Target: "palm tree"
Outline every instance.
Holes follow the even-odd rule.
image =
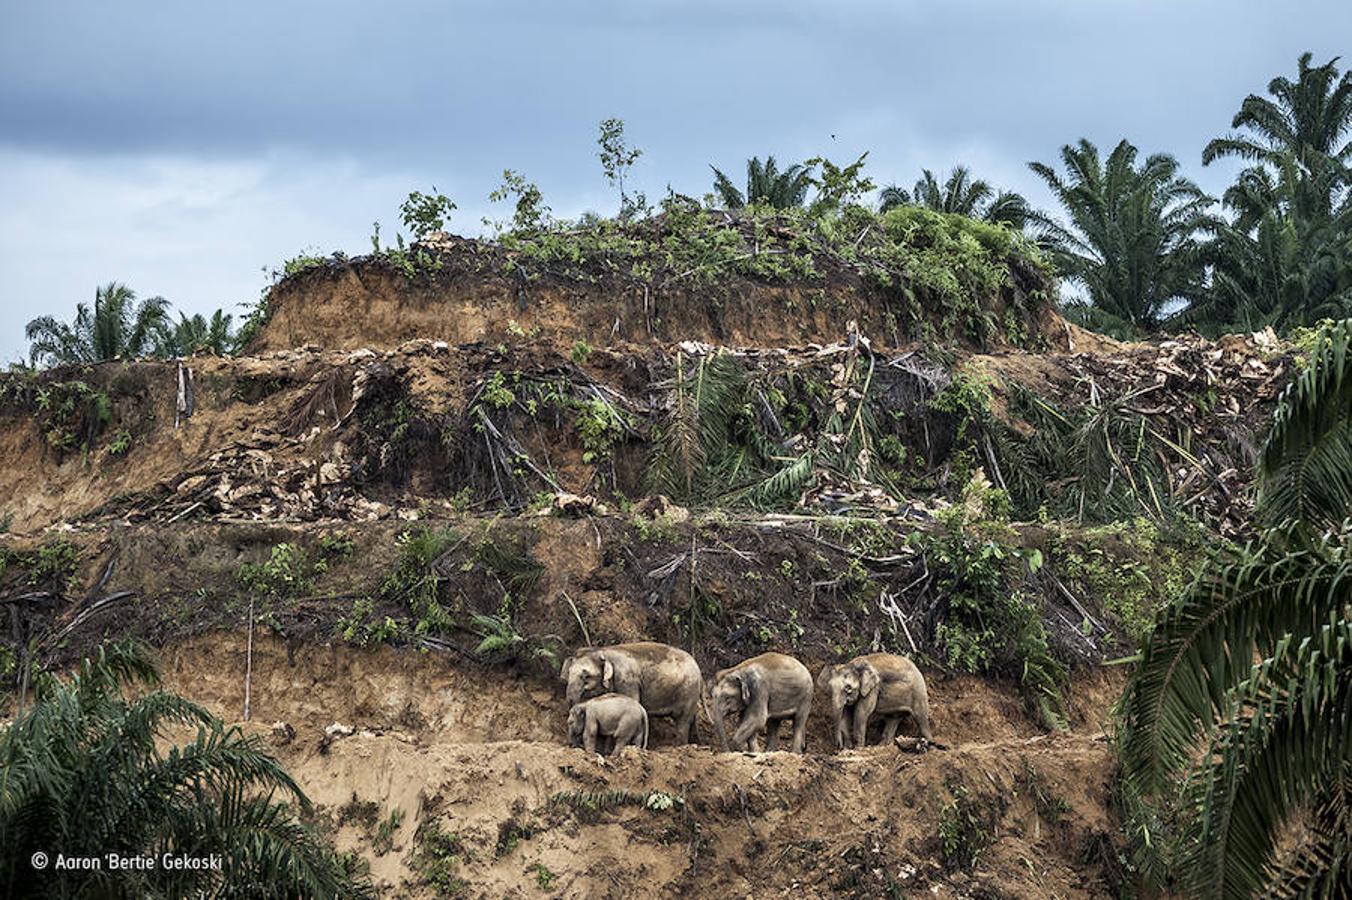
[[[1280,328],[1348,315],[1352,306],[1352,139],[1352,72],[1338,73],[1335,59],[1322,66],[1310,67],[1310,53],[1299,58],[1297,80],[1275,77],[1268,87],[1272,99],[1251,95],[1244,100],[1231,125],[1243,131],[1209,142],[1203,153],[1204,164],[1233,155],[1252,162],[1222,198],[1234,218],[1214,248],[1215,269],[1211,298],[1194,319],[1217,327],[1249,323],[1256,309],[1265,323]]]
[[[1162,853],[1182,880],[1182,893],[1196,897],[1347,896],[1352,888],[1352,836],[1348,823],[1352,768],[1352,428],[1352,318],[1321,328],[1308,365],[1281,397],[1260,461],[1260,520],[1270,526],[1260,541],[1209,571],[1162,616],[1147,641],[1122,703],[1123,726],[1119,747],[1129,805],[1143,803],[1143,843]]]
[[[986,181],[972,178],[969,169],[960,165],[953,168],[945,182],[941,185],[930,169],[922,169],[922,175],[910,192],[894,185],[880,191],[880,211],[884,212],[902,205],[916,205],[935,210],[1007,225],[1017,230],[1022,229],[1028,218],[1029,210],[1025,199],[1017,193],[1005,191],[998,192]]]
[[[168,322],[168,301],[161,297],[152,297],[137,303],[135,293],[123,284],[111,282],[97,289],[92,310],[83,303],[77,305],[75,318],[69,325],[49,316],[43,316],[28,322],[25,335],[30,342],[30,362],[52,365],[101,362],[118,358],[131,358],[147,354],[161,341]]]
[[[1352,311],[1352,255],[1347,244],[1352,231],[1352,195],[1330,217],[1308,217],[1290,214],[1295,187],[1293,163],[1288,162],[1275,182],[1264,169],[1252,169],[1225,193],[1225,204],[1234,214],[1234,221],[1220,227],[1208,253],[1212,264],[1210,284],[1202,299],[1180,317],[1180,321],[1214,330],[1255,330],[1269,325],[1280,331],[1293,326],[1347,317]]]
[[[0,735],[0,877],[6,897],[145,897],[220,896],[373,897],[370,884],[350,876],[332,851],[314,831],[297,821],[295,807],[310,809],[300,788],[254,738],[244,738],[237,728],[227,728],[204,709],[173,694],[157,691],[130,700],[124,692],[134,685],[156,683],[156,672],[144,650],[122,643],[102,649],[67,681],[45,680],[34,705],[22,710]],[[78,857],[183,855],[197,857],[219,854],[220,869],[104,869],[100,871],[38,871],[28,862],[37,851]],[[164,747],[165,726],[197,726],[197,737],[183,746]]]
[[[1176,307],[1201,297],[1204,280],[1202,236],[1217,229],[1218,223],[1208,212],[1212,201],[1195,183],[1180,175],[1177,160],[1166,154],[1152,154],[1137,166],[1138,149],[1123,139],[1104,160],[1093,143],[1082,138],[1076,146],[1065,145],[1060,152],[1066,171],[1064,176],[1041,162],[1028,165],[1052,189],[1069,219],[1065,224],[1039,211],[1028,216],[1063,275],[1083,288],[1096,312],[1134,332],[1156,330]]]
[[[812,167],[796,163],[780,173],[774,156],[768,156],[763,164],[757,156],[747,162],[746,190],[744,194],[719,168],[710,166],[715,176],[714,191],[726,209],[741,209],[750,205],[763,204],[779,210],[802,206],[812,185]]]
[[[1249,131],[1211,140],[1203,151],[1203,164],[1228,156],[1237,156],[1273,170],[1279,169],[1290,157],[1302,172],[1316,173],[1331,160],[1345,169],[1352,161],[1352,138],[1352,117],[1352,70],[1339,75],[1336,57],[1321,67],[1310,67],[1312,53],[1306,52],[1298,59],[1298,75],[1295,83],[1284,77],[1274,78],[1267,88],[1273,99],[1252,95],[1245,98],[1232,122],[1232,127]],[[1326,212],[1334,206],[1325,193]]]
[[[201,314],[195,314],[190,318],[180,312],[180,319],[166,335],[161,350],[165,356],[184,356],[202,352],[222,356],[229,354],[236,345],[236,337],[232,329],[232,316],[217,309],[209,320]]]

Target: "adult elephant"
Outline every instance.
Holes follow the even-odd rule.
[[[723,720],[726,715],[737,714],[738,724],[731,738],[731,750],[759,750],[757,738],[763,728],[767,733],[767,750],[776,750],[780,725],[785,720],[793,721],[792,751],[801,754],[804,750],[807,719],[811,708],[813,689],[812,677],[806,667],[794,657],[768,651],[715,674],[711,688],[712,707],[710,715],[722,749],[727,751],[730,747]]]
[[[921,673],[909,658],[894,654],[876,653],[857,657],[842,665],[827,665],[820,672],[817,683],[830,696],[836,727],[836,740],[839,750],[850,746],[865,747],[867,725],[874,715],[885,718],[883,743],[891,742],[902,719],[907,714],[914,720],[919,736],[932,741],[926,683]]]
[[[690,654],[678,648],[655,642],[635,642],[601,647],[582,648],[562,664],[561,677],[565,683],[568,703],[573,705],[598,695],[612,692],[639,700],[649,716],[671,718],[675,723],[678,742],[690,743],[693,739],[693,726],[700,702],[702,679],[698,664]]]

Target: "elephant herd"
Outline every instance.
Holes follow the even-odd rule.
[[[706,687],[694,657],[680,649],[652,641],[582,648],[563,663],[561,674],[570,708],[568,727],[570,743],[593,752],[614,752],[628,745],[647,748],[650,717],[670,718],[675,724],[678,743],[693,743],[695,718],[701,705],[706,705],[720,746],[724,749],[760,751],[760,733],[765,732],[767,750],[777,749],[781,724],[792,722],[792,750],[802,754],[815,686],[809,670],[798,659],[776,652],[763,653],[717,672]],[[903,718],[910,716],[920,737],[931,741],[926,681],[909,658],[876,652],[821,669],[815,683],[831,700],[837,749],[864,746],[868,725],[875,717],[883,721],[883,742],[891,742]],[[725,721],[729,716],[737,721],[729,738]]]

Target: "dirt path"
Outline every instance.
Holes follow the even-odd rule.
[[[1013,694],[977,680],[936,681],[933,691],[936,736],[951,748],[915,756],[887,747],[829,753],[825,716],[816,715],[807,753],[716,753],[707,746],[673,747],[659,728],[654,749],[602,759],[562,745],[565,703],[553,684],[486,671],[458,671],[442,658],[408,651],[302,646],[289,655],[280,640],[256,641],[252,685],[253,721],[243,727],[267,740],[314,801],[341,849],[361,855],[388,896],[591,897],[894,896],[1092,897],[1108,895],[1099,837],[1109,830],[1110,752],[1097,723],[1082,713],[1080,726],[1066,735],[1042,735],[1029,725]],[[223,634],[182,643],[163,652],[168,684],[231,720],[240,718],[244,646],[240,635]],[[940,828],[960,820],[959,811],[976,821],[985,846],[968,872],[946,865]],[[296,734],[289,742],[274,734],[273,723],[286,722]],[[325,736],[335,722],[352,733]]]

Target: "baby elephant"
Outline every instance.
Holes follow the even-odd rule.
[[[883,741],[888,744],[894,737],[902,717],[907,714],[911,716],[921,737],[931,741],[927,690],[923,676],[909,658],[895,654],[877,653],[857,657],[844,664],[824,666],[818,678],[818,685],[830,695],[835,722],[837,748],[865,746],[868,722],[875,714],[885,719]]]
[[[570,709],[568,723],[570,745],[585,748],[589,753],[604,752],[614,753],[630,745],[646,750],[648,743],[649,725],[647,712],[637,700],[617,693],[608,693],[573,705]]]
[[[723,720],[725,715],[739,714],[739,723],[731,738],[731,749],[759,750],[757,736],[762,729],[768,729],[767,749],[773,752],[777,747],[779,726],[784,720],[793,719],[792,751],[799,753],[804,751],[806,725],[812,701],[813,685],[810,673],[801,662],[784,654],[768,652],[744,661],[733,667],[719,671],[713,679],[711,719],[723,750],[730,749]]]

